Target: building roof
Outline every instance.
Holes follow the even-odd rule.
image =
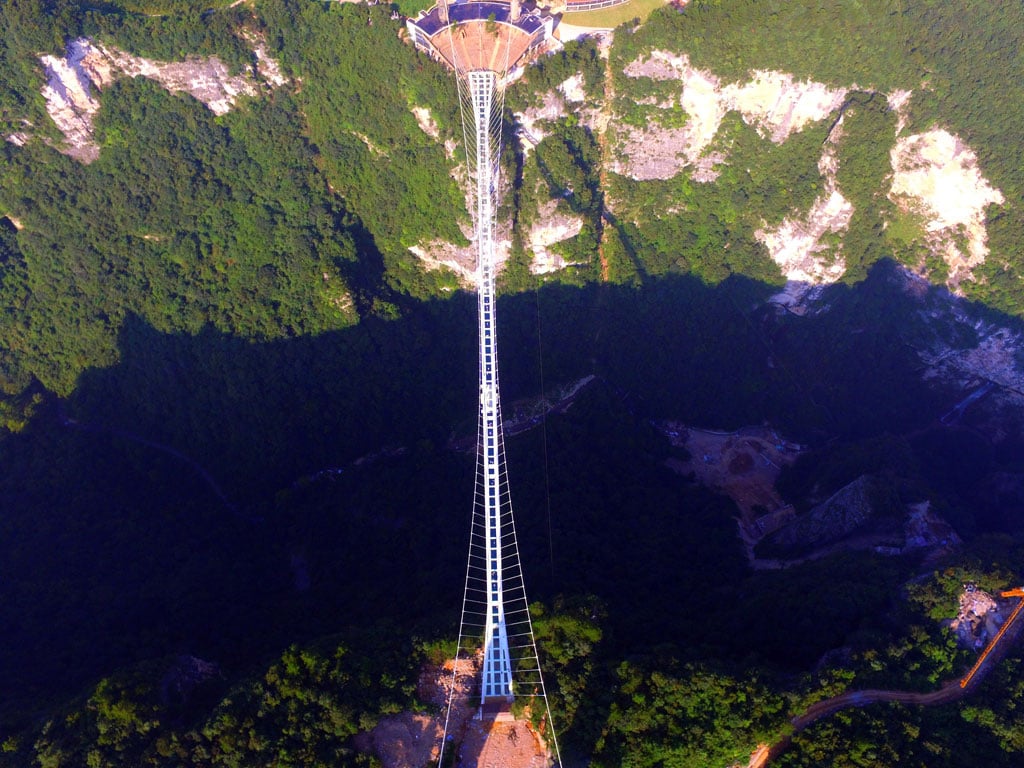
[[[510,4],[501,2],[489,2],[485,0],[473,0],[466,2],[449,4],[449,24],[478,20],[484,21],[491,20],[504,24],[510,23]],[[415,20],[416,25],[431,37],[447,26],[440,20],[439,9],[437,5]],[[514,25],[522,31],[531,35],[543,26],[543,18],[533,13],[523,13]]]

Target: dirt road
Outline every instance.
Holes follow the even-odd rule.
[[[760,768],[783,753],[790,746],[793,736],[820,720],[830,716],[840,710],[851,707],[861,707],[880,702],[884,702],[932,706],[954,702],[970,694],[988,673],[1006,654],[1020,636],[1022,623],[1018,621],[1006,634],[1001,641],[989,654],[968,685],[962,689],[959,678],[945,682],[939,689],[929,692],[919,692],[869,689],[845,692],[834,697],[817,702],[791,721],[793,730],[791,734],[765,750],[764,745],[760,745],[751,756],[746,768]]]

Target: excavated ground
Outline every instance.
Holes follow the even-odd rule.
[[[514,718],[511,713],[503,712],[494,717],[477,718],[478,711],[472,698],[480,670],[480,658],[457,660],[458,672],[454,677],[454,694],[448,720],[448,737],[445,748],[446,755],[455,750],[455,768],[546,768],[551,762],[541,735],[535,732],[528,721]],[[416,688],[420,700],[431,705],[434,714],[405,712],[381,719],[372,731],[358,735],[354,743],[359,751],[375,755],[384,768],[424,768],[439,759],[446,713],[453,683],[454,660],[449,660],[442,667],[427,666],[421,674]]]

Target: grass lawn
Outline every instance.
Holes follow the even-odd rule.
[[[563,19],[566,24],[577,26],[601,28],[614,28],[625,22],[638,18],[642,21],[646,20],[653,10],[667,4],[667,0],[630,0],[630,2],[604,9],[580,12],[568,12],[564,14]]]
[[[397,0],[398,9],[402,15],[415,18],[420,11],[428,9],[436,5],[435,0]]]

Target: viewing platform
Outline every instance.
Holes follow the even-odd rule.
[[[527,53],[540,47],[552,37],[555,19],[544,11],[524,10],[519,2],[494,2],[485,0],[449,3],[442,2],[405,23],[410,36],[416,47],[456,68],[456,61],[462,71],[487,70],[503,73],[509,70]]]

